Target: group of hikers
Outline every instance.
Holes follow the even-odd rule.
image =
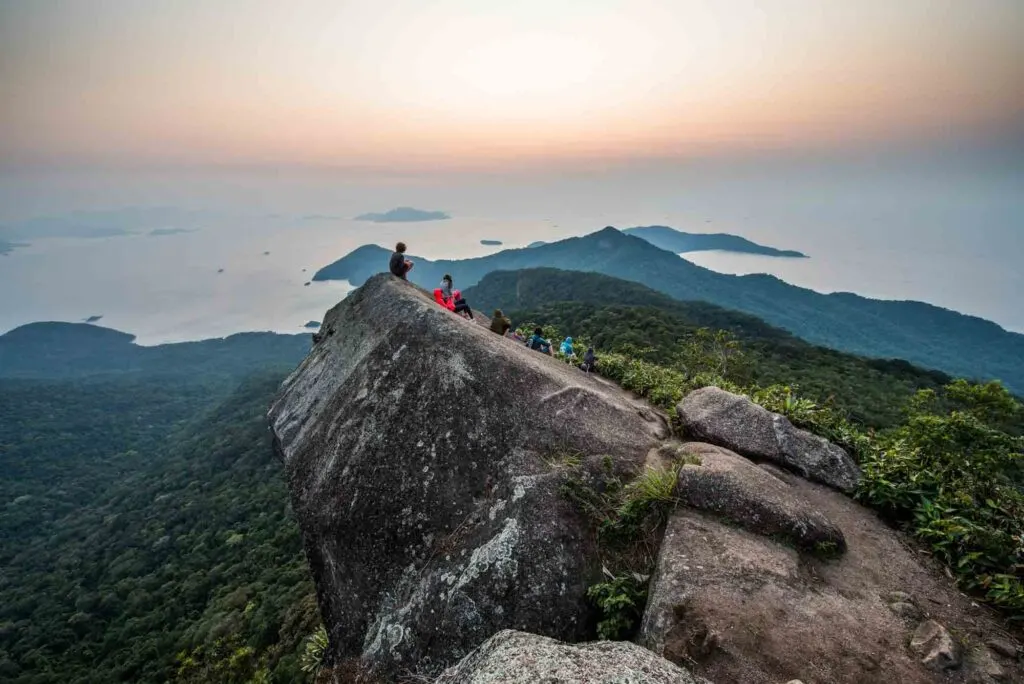
[[[552,341],[543,337],[543,330],[539,327],[535,328],[532,335],[527,337],[512,329],[512,322],[500,309],[496,309],[491,319],[490,330],[495,333],[524,343],[527,347],[545,354],[552,355]],[[445,273],[438,288],[433,291],[435,300],[439,305],[468,319],[473,319],[473,312],[459,290],[454,289],[452,276]],[[406,244],[399,241],[390,259],[389,270],[392,274],[403,279],[407,279],[407,275],[414,265],[412,261],[405,258]],[[593,347],[588,347],[578,367],[586,372],[597,372],[597,359]],[[577,361],[572,337],[566,337],[559,347],[560,354],[571,364]]]

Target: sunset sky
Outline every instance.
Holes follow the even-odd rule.
[[[1024,7],[1022,0],[771,0],[514,0],[366,0],[149,0],[0,0],[0,164],[5,166],[290,165],[319,167],[468,168],[697,156],[736,153],[986,140],[1020,135],[1024,128]]]

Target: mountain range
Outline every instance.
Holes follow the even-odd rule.
[[[1024,391],[1024,335],[1008,332],[993,322],[922,302],[876,300],[849,293],[824,294],[789,284],[771,275],[727,275],[703,268],[636,236],[609,227],[591,234],[531,248],[505,250],[488,256],[459,260],[430,260],[409,256],[416,263],[409,280],[428,288],[436,287],[444,273],[453,274],[455,288],[467,289],[492,271],[544,267],[595,272],[643,284],[678,301],[703,301],[750,314],[815,344],[870,357],[902,359],[961,377],[1002,380],[1013,391]],[[386,269],[390,251],[377,245],[364,245],[317,272],[313,280],[346,280],[357,287],[370,276]]]
[[[795,250],[782,250],[756,243],[740,236],[722,233],[707,234],[703,233],[690,233],[676,230],[666,226],[642,226],[624,229],[622,233],[639,237],[656,246],[671,252],[682,253],[705,251],[726,251],[776,257],[807,258],[807,255]]]

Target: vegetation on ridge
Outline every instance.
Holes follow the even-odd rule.
[[[864,472],[856,497],[875,508],[923,542],[949,568],[961,587],[1004,611],[1011,621],[1024,621],[1024,436],[1024,405],[998,383],[976,384],[956,379],[939,390],[920,390],[903,405],[904,421],[884,430],[867,430],[836,409],[801,397],[794,387],[742,385],[744,349],[728,332],[700,329],[678,341],[674,358],[684,364],[665,367],[626,353],[600,353],[599,372],[672,414],[678,401],[689,392],[711,384],[744,394],[769,410],[783,414],[795,424],[843,446],[859,461]],[[612,477],[610,490],[588,492],[581,482],[569,479],[563,492],[593,518],[602,534],[626,532],[637,540],[644,539],[675,502],[664,496],[663,475],[650,470],[625,486]],[[623,578],[638,568],[629,563],[613,571]],[[632,490],[646,493],[632,500],[621,493]]]
[[[713,272],[642,240],[609,227],[582,237],[567,239],[533,248],[507,250],[480,258],[433,261],[414,257],[417,266],[409,275],[411,282],[433,289],[444,273],[451,273],[473,307],[486,311],[496,306],[506,311],[524,307],[499,304],[475,289],[472,298],[466,289],[499,272],[558,268],[597,273],[642,285],[680,301],[703,301],[754,316],[812,343],[876,358],[899,358],[959,376],[1001,380],[1012,389],[1024,392],[1024,335],[1007,331],[992,322],[921,302],[877,300],[848,293],[822,294],[767,275],[737,276]],[[368,244],[316,272],[314,280],[346,279],[358,286],[388,263],[389,250]]]

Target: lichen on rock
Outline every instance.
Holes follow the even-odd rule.
[[[515,627],[573,642],[592,635],[594,614],[585,597],[586,586],[600,575],[599,555],[584,518],[558,491],[563,476],[546,465],[545,456],[560,451],[608,455],[626,469],[638,467],[647,452],[669,434],[667,421],[621,391],[440,308],[417,287],[386,274],[372,278],[325,315],[321,335],[306,360],[285,382],[269,416],[277,450],[283,459],[330,643],[328,662],[359,658],[367,671],[388,681],[404,673],[436,674],[501,629]]]

